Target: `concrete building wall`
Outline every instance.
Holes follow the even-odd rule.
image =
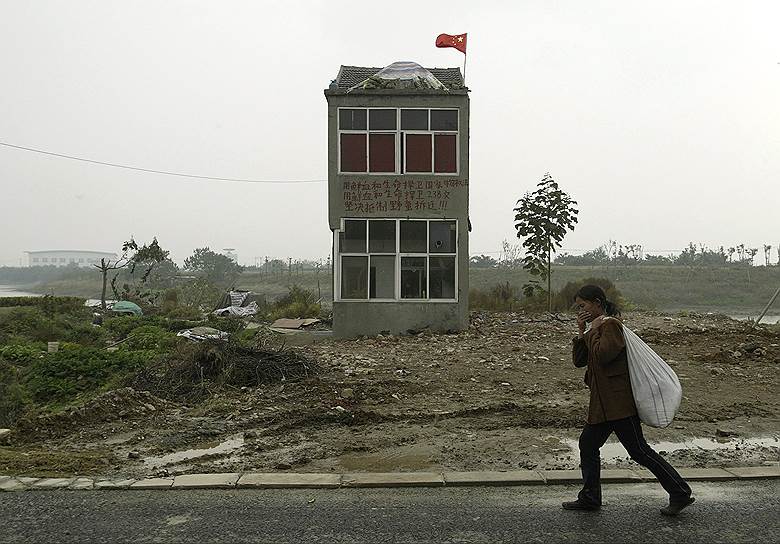
[[[74,265],[82,267],[88,267],[98,263],[103,258],[115,260],[117,257],[116,253],[88,251],[68,250],[52,250],[50,251],[34,251],[28,252],[28,266],[70,266]]]
[[[466,90],[443,92],[359,91],[349,93],[326,91],[328,115],[329,226],[332,232],[342,228],[342,218],[419,218],[457,220],[457,269],[456,282],[457,302],[400,300],[389,302],[338,300],[339,284],[334,284],[334,335],[341,337],[376,334],[387,331],[395,334],[426,327],[437,331],[462,330],[468,327],[468,278],[469,234],[468,230],[469,162],[469,99]],[[402,108],[459,109],[458,174],[339,174],[339,149],[338,109],[343,108]],[[339,280],[339,255],[333,247],[334,282]],[[393,193],[401,191],[402,199],[387,198],[388,186]]]

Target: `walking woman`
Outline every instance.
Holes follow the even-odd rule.
[[[573,362],[576,367],[587,367],[584,380],[591,391],[587,421],[579,439],[580,463],[584,484],[575,501],[562,503],[563,509],[594,511],[599,509],[602,503],[600,479],[600,458],[599,451],[613,431],[633,460],[651,471],[669,494],[669,505],[661,509],[662,514],[674,516],[694,501],[690,488],[676,470],[648,445],[643,435],[632,392],[628,370],[626,351],[619,311],[615,305],[607,299],[603,289],[594,285],[585,285],[576,293],[575,300],[578,311],[577,319],[579,334],[573,341]],[[586,332],[586,323],[592,325]]]

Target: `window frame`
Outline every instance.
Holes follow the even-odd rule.
[[[359,175],[379,176],[404,175],[443,176],[460,176],[461,153],[460,146],[460,131],[461,127],[460,108],[456,107],[378,107],[338,107],[336,115],[337,131],[336,143],[337,147],[337,165],[338,175],[348,176]],[[370,134],[393,134],[395,138],[395,170],[391,172],[370,172]],[[431,172],[408,172],[406,168],[406,134],[413,134],[430,135],[431,141]],[[366,162],[366,172],[343,171],[341,161],[341,134],[365,134]],[[455,172],[435,172],[435,138],[437,134],[455,135]],[[401,110],[428,110],[428,130],[404,130],[401,126]],[[396,130],[370,130],[370,110],[387,110],[394,109],[396,113]],[[458,125],[457,130],[431,130],[431,110],[457,111]],[[366,110],[366,130],[340,129],[341,110]]]
[[[445,303],[451,304],[459,302],[459,275],[460,271],[459,260],[459,220],[454,218],[429,218],[345,217],[340,220],[340,228],[333,232],[335,256],[334,279],[334,302],[381,303]],[[342,257],[368,256],[368,272],[366,276],[366,287],[367,299],[346,299],[341,297],[342,263]],[[378,256],[395,256],[395,272],[394,298],[370,298],[371,255]],[[455,261],[455,280],[454,298],[430,298],[430,257],[453,257]],[[425,257],[426,287],[426,298],[401,298],[401,262],[403,257]],[[418,221],[426,223],[426,252],[400,252],[400,225],[401,221]],[[395,221],[395,252],[370,252],[370,223],[372,221]],[[430,222],[455,222],[455,251],[446,253],[431,253],[430,248]],[[349,252],[341,254],[340,241],[340,233],[344,231],[346,221],[366,221],[366,251],[362,253]]]

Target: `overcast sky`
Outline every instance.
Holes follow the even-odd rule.
[[[437,34],[468,32],[467,84],[471,90],[471,254],[499,251],[503,238],[515,242],[512,206],[548,172],[580,203],[580,224],[563,242],[571,250],[590,249],[612,239],[659,252],[682,248],[690,241],[718,245],[780,243],[780,1],[605,1],[420,2],[314,1],[307,2],[85,1],[0,0],[0,142],[115,163],[207,176],[277,180],[324,180],[326,176],[326,103],[323,92],[342,64],[380,66],[407,59],[429,67],[460,67],[464,56],[455,50],[434,48]],[[25,250],[54,249],[116,250],[130,234],[143,243],[155,236],[181,262],[195,247],[236,248],[240,261],[251,264],[257,256],[325,258],[330,251],[325,182],[286,184],[214,182],[123,170],[0,147],[0,265],[18,265]]]

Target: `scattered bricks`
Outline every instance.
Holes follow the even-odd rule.
[[[582,482],[581,472],[578,470],[543,470],[545,471],[540,471],[547,484],[557,484],[578,483]]]
[[[543,484],[546,482],[539,472],[531,470],[517,470],[504,472],[492,471],[452,472],[444,472],[443,475],[446,486],[485,486],[524,485]]]
[[[77,478],[71,485],[68,489],[77,490],[93,489],[94,483],[92,479],[86,478]]]
[[[338,474],[314,473],[252,473],[241,476],[237,484],[237,488],[338,488],[341,484],[341,476]]]
[[[74,482],[74,478],[43,478],[33,484],[31,488],[38,489],[54,489],[65,488],[69,486]]]
[[[94,488],[102,490],[109,490],[126,489],[136,481],[135,479],[126,479],[122,480],[108,480],[98,481],[94,483]]]
[[[172,486],[173,489],[187,489],[210,488],[223,489],[235,487],[240,475],[239,473],[218,473],[216,474],[196,474],[176,476]]]
[[[344,474],[342,477],[342,486],[347,487],[433,487],[446,485],[442,473],[433,473],[415,472],[413,473],[358,473]]]
[[[726,470],[741,479],[748,479],[767,478],[771,479],[780,478],[780,466],[742,467],[726,468]]]
[[[640,475],[629,469],[603,469],[601,472],[601,481],[608,483],[620,483],[641,482],[642,478]],[[581,475],[580,477],[578,481],[581,481]]]
[[[680,468],[678,471],[683,478],[683,479],[693,481],[714,481],[731,480],[735,479],[735,476],[726,470],[718,468]]]
[[[162,489],[169,489],[173,483],[173,479],[165,478],[151,478],[147,479],[139,480],[133,483],[128,487],[131,489],[141,489],[145,490]]]

